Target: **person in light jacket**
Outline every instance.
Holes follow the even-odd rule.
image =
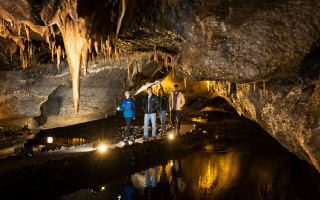
[[[171,112],[171,117],[170,115],[172,125],[175,130],[176,130],[176,134],[179,134],[181,122],[181,110],[185,103],[185,99],[183,94],[179,91],[179,87],[178,85],[174,85],[173,91],[170,96],[169,100],[169,104]],[[177,128],[175,125],[175,119],[177,119]]]

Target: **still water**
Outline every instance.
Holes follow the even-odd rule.
[[[251,199],[257,200],[280,199],[295,199],[316,200],[320,199],[320,176],[318,172],[307,163],[299,159],[285,149],[270,136],[261,130],[256,133],[251,133],[238,135],[236,134],[205,144],[202,149],[184,158],[174,159],[140,171],[125,177],[120,177],[116,180],[91,188],[82,189],[72,194],[62,196],[58,199],[162,199],[166,200],[175,199],[219,199],[223,200],[230,199],[244,200]]]

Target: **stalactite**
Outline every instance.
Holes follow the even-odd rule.
[[[136,61],[133,65],[131,78],[131,80],[136,73],[137,75],[138,69],[138,67]]]
[[[116,46],[115,48],[115,52],[117,64],[117,66],[120,66],[120,59],[119,50]]]
[[[216,81],[213,81],[213,88],[216,89]]]
[[[62,48],[62,52],[63,60],[65,57],[65,50],[66,49]]]
[[[208,91],[210,91],[210,82],[208,81],[206,81],[207,85]]]
[[[97,41],[94,42],[94,47],[97,54],[99,53],[99,42]]]
[[[129,64],[130,60],[130,54],[126,53],[127,60],[127,64],[128,78],[129,81],[130,72],[129,74],[130,66]]]
[[[19,23],[18,26],[18,35],[21,35],[21,23]]]
[[[256,91],[256,83],[255,81],[253,87],[254,85],[254,91]]]
[[[48,30],[45,32],[46,37],[46,41],[49,45],[50,50],[51,49],[50,36],[50,34]]]
[[[57,52],[57,67],[59,71],[60,62],[61,52],[61,47],[62,46],[58,45]]]
[[[167,63],[168,57],[167,53],[164,53],[164,64],[166,68],[167,72],[168,70],[168,64]]]
[[[228,82],[228,88],[229,92],[228,90],[230,96],[231,94],[231,82]]]
[[[101,42],[100,40],[101,46],[101,52],[104,53],[105,51],[105,42],[103,37],[101,35]]]
[[[51,48],[52,52],[52,62],[54,62],[54,58],[55,46],[56,41],[54,40],[51,42],[51,46],[52,50]]]
[[[96,63],[96,57],[94,52],[92,52],[91,56],[92,54],[92,63]]]
[[[54,40],[55,38],[55,33],[54,28],[55,27],[51,26],[50,27],[51,35],[52,33]]]
[[[120,30],[121,24],[126,10],[126,6],[127,6],[126,0],[121,0],[121,10],[120,14],[118,18],[117,25],[116,35],[118,35]]]
[[[263,92],[265,96],[265,90],[266,92],[265,85],[265,80],[263,80]]]
[[[158,59],[156,50],[156,46],[154,46],[154,61],[157,61],[158,63]]]
[[[25,23],[25,29],[27,36],[28,41],[30,41],[30,29]]]
[[[184,83],[186,89],[187,86],[187,80],[188,79],[184,78]]]
[[[88,48],[90,55],[92,52],[92,38],[89,38],[88,43]]]

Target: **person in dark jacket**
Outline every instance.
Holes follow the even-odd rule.
[[[152,93],[152,88],[150,85],[147,89],[148,95],[145,96],[143,101],[143,105],[145,114],[144,123],[144,138],[145,140],[148,136],[148,128],[150,119],[151,119],[152,125],[152,135],[154,139],[156,136],[156,113],[159,107],[159,104],[157,96]]]
[[[161,124],[161,135],[165,133],[166,129],[166,116],[168,115],[169,111],[169,105],[168,98],[164,93],[164,92],[163,88],[160,88],[158,93],[159,107],[159,112]]]
[[[135,103],[133,97],[131,97],[130,92],[131,91],[126,91],[125,94],[125,100],[123,100],[121,107],[117,110],[123,111],[125,120],[126,122],[127,128],[126,137],[124,140],[124,141],[128,141],[128,139],[130,132],[131,123],[135,118],[136,112],[136,108]]]

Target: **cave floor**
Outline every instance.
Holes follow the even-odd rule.
[[[7,158],[0,161],[0,189],[1,199],[119,199],[131,193],[137,199],[269,199],[320,199],[320,174],[306,162],[299,159],[284,148],[273,138],[257,125],[249,120],[234,113],[228,113],[212,111],[186,113],[181,128],[181,135],[171,139],[165,137],[143,142],[141,138],[143,115],[139,113],[133,124],[132,134],[135,138],[135,142],[123,143],[124,125],[122,115],[118,115],[105,119],[69,127],[41,131],[35,139],[29,141],[25,146],[28,151],[20,155]],[[104,152],[95,149],[103,142],[109,148]],[[53,143],[42,146],[49,136],[53,137]],[[43,147],[38,153],[31,153],[35,147]],[[168,136],[172,130],[168,124]],[[64,147],[69,147],[65,150],[59,150]]]

